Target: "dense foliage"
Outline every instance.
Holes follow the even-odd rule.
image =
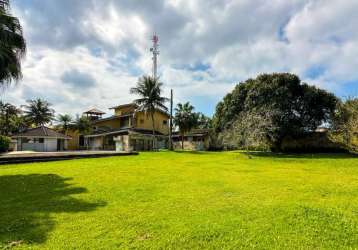
[[[7,152],[9,148],[11,140],[9,137],[4,136],[0,135],[0,153]]]
[[[263,129],[262,133],[269,146],[274,150],[280,150],[283,139],[288,136],[297,136],[309,131],[313,131],[322,124],[331,122],[338,100],[334,95],[316,87],[301,82],[298,76],[287,73],[275,73],[273,74],[264,74],[260,75],[255,79],[250,79],[237,85],[233,91],[225,96],[224,98],[217,106],[213,121],[214,127],[217,133],[232,129],[235,124],[243,122],[237,120],[248,116],[255,117],[259,115],[265,117],[264,121],[269,121],[270,124],[269,129]],[[252,129],[257,130],[257,127],[266,127],[259,124],[255,127],[255,122],[250,122],[254,126],[246,126],[248,130]],[[260,117],[253,120],[261,121]]]
[[[21,72],[21,60],[25,54],[26,50],[26,45],[25,40],[23,36],[21,24],[17,18],[12,16],[9,10],[9,0],[0,0],[0,86],[5,85],[11,83],[11,81],[20,79],[22,75]]]
[[[0,135],[10,135],[18,132],[22,129],[26,127],[26,124],[24,119],[21,114],[21,110],[17,108],[17,107],[9,103],[4,103],[0,101]]]
[[[257,110],[240,112],[239,114],[229,129],[225,129],[224,131],[219,134],[219,140],[224,148],[229,149],[241,148],[245,149],[262,150],[268,150],[269,141],[275,138],[270,138],[276,131],[277,127],[274,125],[273,120],[274,115],[270,109],[261,108]]]
[[[340,102],[338,106],[333,124],[334,132],[331,134],[333,138],[337,140],[337,141],[346,145],[347,149],[351,150],[358,151],[358,98],[353,99],[349,99],[344,102]]]

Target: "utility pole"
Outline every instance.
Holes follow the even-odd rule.
[[[153,44],[152,48],[150,48],[150,50],[152,53],[153,54],[152,59],[153,63],[152,68],[152,77],[155,79],[157,79],[157,58],[159,54],[159,47],[158,43],[159,41],[159,37],[154,33],[151,40],[152,40]],[[157,147],[157,140],[155,135],[153,135],[153,149],[154,151]]]
[[[169,136],[169,148],[172,152],[173,148],[172,134],[173,128],[173,89],[171,89],[170,106],[170,119]]]

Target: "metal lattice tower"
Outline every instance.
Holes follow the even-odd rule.
[[[153,47],[149,50],[151,51],[153,55],[152,59],[153,63],[152,76],[155,78],[157,78],[157,63],[159,52],[159,46],[158,41],[159,43],[159,38],[155,33],[152,37]]]

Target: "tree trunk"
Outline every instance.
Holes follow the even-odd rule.
[[[155,134],[155,127],[154,116],[154,112],[151,112],[152,126],[153,141],[152,142],[152,150],[155,150],[155,139],[156,141]]]

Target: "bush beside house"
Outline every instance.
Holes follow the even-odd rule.
[[[282,152],[289,153],[345,153],[349,151],[345,146],[344,143],[340,143],[336,141],[332,138],[328,132],[312,132],[310,133],[306,133],[299,136],[301,137],[286,137],[283,141],[281,147]]]
[[[0,153],[3,153],[8,151],[10,146],[11,140],[10,138],[6,136],[1,136],[0,134]]]

